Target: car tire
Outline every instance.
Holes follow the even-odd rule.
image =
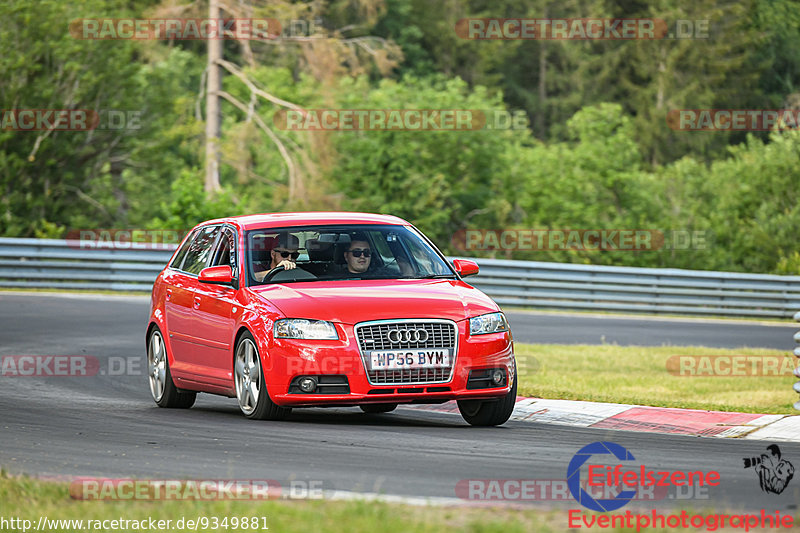
[[[240,338],[236,346],[233,370],[236,396],[240,409],[246,418],[260,420],[284,420],[292,410],[278,406],[271,399],[267,390],[265,378],[257,346],[253,337],[249,332],[245,332]]]
[[[395,410],[398,406],[398,404],[394,403],[392,404],[371,404],[361,405],[360,407],[363,412],[369,414],[376,414],[387,413]]]
[[[504,424],[510,417],[514,409],[516,403],[517,385],[517,379],[516,364],[514,364],[514,380],[510,392],[498,400],[461,400],[457,402],[460,413],[466,422],[473,426],[495,426]]]
[[[163,337],[158,327],[153,327],[147,345],[148,378],[151,394],[155,402],[159,407],[168,408],[190,408],[195,402],[197,393],[181,391],[174,385],[171,375],[167,353]]]

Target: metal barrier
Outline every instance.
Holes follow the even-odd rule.
[[[794,349],[793,353],[798,359],[798,365],[793,372],[796,377],[800,378],[800,346],[799,346]],[[800,394],[800,380],[793,385],[793,390]],[[794,339],[799,345],[800,343],[800,330],[794,335]],[[794,316],[794,320],[800,322],[800,312],[797,312]],[[800,400],[793,405],[796,410],[800,410]]]
[[[755,317],[789,318],[800,309],[800,276],[786,276],[672,269],[635,268],[489,259],[476,259],[481,268],[480,275],[466,280],[491,296],[500,306],[580,310]],[[82,248],[79,241],[0,238],[0,287],[76,289],[123,291],[150,291],[154,279],[170,258],[174,245],[164,250],[130,249],[104,247]]]
[[[163,250],[127,249],[106,247],[94,248],[82,248],[80,242],[63,240],[0,238],[0,287],[74,289],[124,291],[150,291],[155,278],[169,260],[175,245]]]
[[[502,260],[479,259],[480,274],[469,281],[492,297],[500,306],[518,306],[561,309],[750,317],[790,318],[800,308],[800,276],[787,276],[692,270],[622,267]]]

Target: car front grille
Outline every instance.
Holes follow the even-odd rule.
[[[363,362],[370,384],[376,385],[395,384],[441,383],[450,381],[457,350],[457,327],[454,322],[447,320],[398,320],[369,322],[356,325],[355,331]],[[439,368],[377,370],[369,370],[368,354],[373,350],[435,349],[440,348],[450,350],[450,366]],[[395,342],[389,341],[389,333],[394,330],[423,330],[428,338]]]

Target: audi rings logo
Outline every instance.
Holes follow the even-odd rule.
[[[388,332],[387,338],[392,344],[403,343],[422,343],[427,341],[429,337],[428,332],[423,329],[396,329]]]
[[[604,499],[595,499],[585,490],[581,487],[580,468],[594,455],[611,454],[620,461],[631,461],[635,460],[634,456],[625,448],[613,442],[595,442],[580,449],[573,457],[568,466],[567,475],[567,484],[570,492],[575,500],[583,506],[593,511],[604,512],[617,510],[625,505],[636,496],[636,490],[622,490],[614,498]]]

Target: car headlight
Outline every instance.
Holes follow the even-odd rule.
[[[338,339],[338,335],[334,325],[330,322],[318,320],[298,319],[281,319],[274,323],[274,338],[297,339]]]
[[[470,318],[470,335],[478,335],[509,331],[509,327],[506,318],[502,312],[496,312]]]

